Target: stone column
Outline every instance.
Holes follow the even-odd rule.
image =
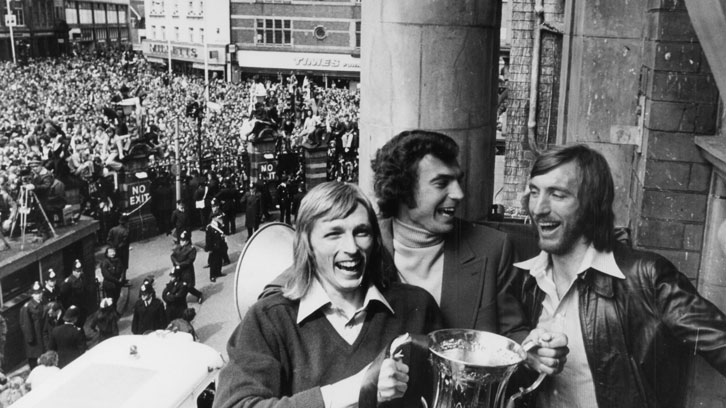
[[[499,40],[501,10],[500,1],[482,0],[468,0],[453,2],[437,0],[367,0],[362,3],[361,87],[360,148],[360,186],[373,197],[370,161],[378,148],[400,131],[418,128],[446,133],[457,141],[461,150],[459,160],[465,173],[464,186],[466,197],[460,216],[472,220],[485,218],[491,205],[493,194]]]

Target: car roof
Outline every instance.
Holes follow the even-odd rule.
[[[61,370],[57,376],[33,390],[17,401],[14,407],[58,406],[79,408],[94,407],[116,408],[148,406],[151,401],[155,407],[177,407],[199,387],[206,386],[224,364],[222,356],[209,346],[194,342],[184,333],[157,332],[147,335],[128,335],[112,337],[93,348]]]

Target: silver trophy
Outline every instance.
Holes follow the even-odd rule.
[[[432,332],[428,335],[430,356],[434,378],[434,390],[431,408],[500,408],[512,406],[515,400],[537,388],[546,374],[541,374],[531,386],[516,393],[509,398],[505,398],[504,392],[511,376],[526,359],[527,352],[524,347],[512,340],[493,333],[464,329],[446,329]]]

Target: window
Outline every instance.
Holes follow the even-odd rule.
[[[13,14],[16,16],[16,24],[19,26],[23,26],[25,25],[23,9],[21,8],[17,8],[13,10]]]
[[[194,42],[194,28],[192,27],[190,27],[188,31],[188,38],[189,42]]]
[[[178,42],[180,41],[180,31],[179,27],[174,27],[174,40]]]
[[[360,48],[361,44],[361,22],[356,20],[355,25],[355,47],[356,47]]]
[[[126,7],[126,6],[121,5],[123,6],[119,6],[119,23],[122,24],[126,24],[127,22],[127,13],[128,11]],[[142,28],[144,27],[140,27],[138,28]]]
[[[152,39],[156,39],[157,37],[156,26],[154,25],[151,26],[150,34],[150,38]]]
[[[204,4],[203,0],[200,0],[199,3],[199,7],[198,14],[199,16],[203,16],[204,14]]]
[[[166,40],[166,28],[165,26],[161,26],[161,40]]]
[[[160,16],[164,15],[164,1],[162,0],[152,0],[151,5],[150,15],[155,15]]]
[[[174,16],[178,16],[179,14],[179,0],[173,0],[172,7],[172,15]]]
[[[205,41],[205,33],[204,28],[200,28],[199,31],[199,41],[200,43],[204,43]]]
[[[291,34],[292,32],[290,20],[274,19],[259,19],[257,22],[257,43],[260,44],[287,45],[291,45]]]
[[[76,8],[76,4],[73,2],[69,2],[66,7],[65,12],[65,18],[67,23],[71,25],[76,24],[78,24],[78,16]]]

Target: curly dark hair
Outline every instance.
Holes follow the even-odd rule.
[[[440,133],[422,130],[410,130],[399,133],[378,150],[372,164],[372,168],[374,172],[374,190],[381,215],[385,217],[394,217],[401,202],[412,208],[416,207],[414,195],[418,180],[418,163],[427,153],[448,164],[455,163],[459,152],[458,146],[452,138]]]

